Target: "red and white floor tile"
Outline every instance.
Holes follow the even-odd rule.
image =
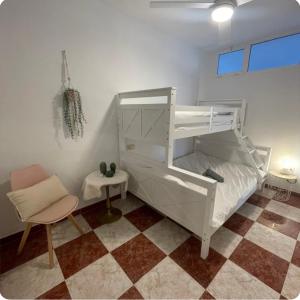
[[[84,209],[76,218],[86,233],[80,236],[76,230],[66,221],[61,222],[53,228],[53,235],[55,251],[55,265],[53,269],[48,268],[47,240],[44,229],[34,228],[21,256],[16,256],[19,239],[11,239],[1,243],[1,262],[0,289],[2,296],[7,298],[74,299],[138,299],[142,298],[162,299],[166,298],[181,299],[264,299],[295,298],[300,292],[300,198],[293,196],[289,202],[283,203],[255,195],[226,222],[212,237],[210,253],[207,260],[203,260],[199,257],[201,242],[180,226],[159,214],[130,194],[126,201],[114,200],[113,205],[122,209],[124,216],[116,223],[104,225],[99,222],[98,213],[103,207],[102,203]]]

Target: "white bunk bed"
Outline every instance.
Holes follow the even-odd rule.
[[[198,102],[198,106],[176,106],[176,88],[169,88],[129,92],[118,94],[118,105],[120,165],[130,173],[129,191],[137,196],[156,209],[191,231],[202,239],[201,258],[208,258],[210,239],[214,233],[264,182],[269,165],[271,148],[254,146],[248,137],[243,134],[246,108],[246,101],[242,100]],[[194,153],[173,160],[175,141],[184,138],[194,138]],[[201,175],[208,168],[212,168],[225,178],[225,183],[218,183],[214,180]]]

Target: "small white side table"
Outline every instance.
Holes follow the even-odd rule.
[[[297,176],[295,175],[291,175],[281,174],[281,173],[277,171],[271,170],[269,173],[273,179],[283,181],[286,183],[286,187],[284,188],[280,188],[277,186],[272,186],[271,184],[271,188],[278,190],[279,192],[278,200],[285,202],[289,200],[291,195],[292,185],[297,183]]]
[[[107,177],[102,174],[101,174],[99,170],[93,172],[86,177],[82,186],[83,198],[85,200],[87,200],[98,197],[101,197],[102,193],[102,187],[105,187],[106,193],[106,210],[100,213],[100,219],[103,224],[115,222],[121,218],[122,214],[121,210],[116,208],[112,207],[109,194],[109,186],[113,186],[120,185],[121,195],[122,199],[126,199],[126,194],[128,182],[128,175],[125,171],[121,170],[117,170],[113,177]]]

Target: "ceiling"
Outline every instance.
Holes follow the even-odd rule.
[[[231,23],[219,25],[212,22],[210,18],[210,10],[168,8],[149,8],[149,0],[103,0],[112,5],[132,17],[138,18],[149,24],[155,28],[194,44],[206,50],[214,50],[223,49],[248,42],[262,39],[266,37],[293,32],[300,32],[300,5],[294,0],[255,0],[237,8]]]

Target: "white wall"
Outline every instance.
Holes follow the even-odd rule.
[[[288,68],[270,70],[259,72],[230,75],[218,78],[216,75],[216,69],[217,65],[216,54],[207,54],[205,60],[205,65],[201,80],[199,98],[212,100],[217,99],[240,99],[245,98],[248,102],[248,107],[246,123],[246,134],[252,139],[255,144],[262,145],[271,146],[273,149],[271,168],[276,169],[281,169],[281,161],[283,157],[288,156],[295,160],[297,165],[296,172],[300,179],[300,66],[296,66]],[[294,188],[295,192],[300,192],[300,185],[299,182]]]
[[[198,50],[147,27],[141,22],[133,20],[108,6],[100,0],[10,0],[1,5],[0,14],[0,180],[0,237],[6,236],[22,229],[22,225],[17,220],[12,206],[5,195],[9,190],[9,172],[17,168],[21,168],[34,163],[40,163],[51,173],[57,173],[72,193],[79,195],[80,187],[83,179],[88,173],[97,168],[100,161],[116,161],[118,157],[116,119],[112,103],[115,94],[122,91],[170,86],[176,86],[178,90],[178,103],[193,104],[197,98],[200,57]],[[88,120],[84,138],[76,142],[64,138],[61,115],[61,49],[67,50],[74,87],[78,88],[81,93],[85,113]],[[91,204],[81,202],[80,206]]]

